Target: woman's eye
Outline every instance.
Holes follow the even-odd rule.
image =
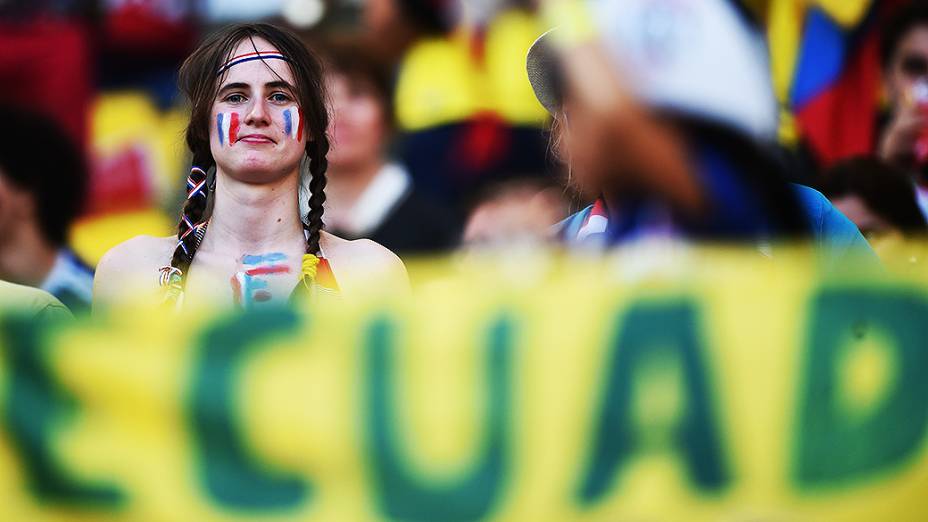
[[[292,101],[290,97],[284,93],[276,92],[278,93],[273,93],[270,97],[272,101],[279,102],[287,102]]]
[[[245,97],[244,96],[240,94],[235,93],[227,96],[224,101],[231,103],[241,103],[245,101]]]

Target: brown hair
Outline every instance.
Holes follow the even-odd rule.
[[[305,151],[309,161],[310,185],[309,210],[303,221],[307,234],[306,253],[318,254],[322,221],[329,142],[327,136],[328,116],[322,66],[318,59],[293,33],[269,24],[257,23],[227,26],[210,35],[185,61],[180,69],[179,86],[191,103],[191,116],[186,131],[186,143],[193,156],[193,166],[188,182],[188,196],[184,205],[178,231],[178,241],[170,266],[180,271],[179,289],[182,290],[187,271],[206,232],[209,192],[207,186],[207,172],[216,165],[210,150],[210,117],[215,97],[222,78],[217,72],[240,42],[258,37],[266,40],[287,58],[294,76],[297,101],[305,119],[308,133]]]
[[[390,76],[383,64],[379,62],[369,48],[354,42],[339,40],[331,40],[321,50],[321,54],[326,66],[326,73],[343,76],[353,86],[359,86],[369,89],[380,105],[384,122],[391,128],[395,125],[392,99],[393,95]]]

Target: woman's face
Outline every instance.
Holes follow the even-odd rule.
[[[304,154],[307,133],[304,117],[297,102],[295,82],[288,62],[278,59],[244,61],[232,66],[219,78],[220,84],[211,112],[210,136],[211,152],[220,171],[236,179],[251,183],[267,182],[284,177],[296,171]],[[256,47],[259,53],[278,53],[276,49],[264,39],[254,38],[253,42],[247,39],[239,43],[229,58],[254,56]]]
[[[340,74],[332,74],[329,78],[329,90],[332,102],[332,116],[329,132],[332,139],[332,148],[328,157],[331,167],[347,169],[360,168],[375,164],[381,160],[387,132],[383,108],[373,88],[359,81],[350,79]]]

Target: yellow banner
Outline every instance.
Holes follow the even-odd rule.
[[[0,323],[0,519],[12,521],[103,520],[149,521],[278,520],[526,521],[707,520],[922,520],[928,508],[928,279],[821,281],[800,267],[725,258],[691,272],[629,277],[634,264],[552,260],[458,270],[452,278],[420,271],[415,299],[327,305],[324,309],[276,310],[253,314],[189,312],[179,316],[127,309],[69,324],[49,325],[6,313]]]

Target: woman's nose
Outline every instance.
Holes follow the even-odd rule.
[[[270,124],[269,113],[266,100],[259,98],[255,98],[251,104],[246,114],[244,123],[251,126],[262,126]]]

